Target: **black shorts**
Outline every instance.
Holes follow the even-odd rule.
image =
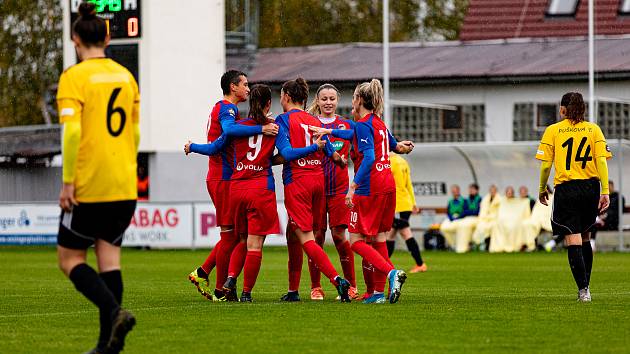
[[[409,211],[404,211],[406,212],[402,212],[398,213],[398,218],[395,217],[394,219],[392,228],[396,230],[401,230],[406,228],[410,226],[409,221],[410,215],[411,217],[411,212]]]
[[[95,203],[81,203],[73,208],[71,212],[62,211],[58,233],[57,244],[63,247],[73,249],[86,249],[93,245],[97,239],[101,239],[115,246],[121,247],[124,232],[128,227],[135,211],[136,205],[136,200]]]
[[[554,195],[552,220],[552,226],[554,235],[566,236],[572,234],[580,234],[588,231],[593,228],[598,214],[598,209],[600,194],[600,183],[598,179],[591,179],[587,180],[576,180],[565,182],[556,186]]]

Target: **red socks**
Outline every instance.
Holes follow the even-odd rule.
[[[229,262],[228,275],[229,277],[238,278],[238,277],[243,269],[247,254],[247,242],[239,242],[234,248],[231,254]]]
[[[327,276],[334,285],[337,285],[335,279],[338,275],[332,264],[323,249],[312,240],[310,240],[303,244],[302,246],[305,252],[309,258],[313,260],[318,269]]]
[[[210,274],[213,268],[215,267],[216,263],[216,253],[217,249],[221,243],[220,239],[217,244],[215,246],[211,251],[201,267],[206,273],[206,274]]]
[[[371,295],[374,291],[374,281],[373,283],[374,268],[371,264],[364,259],[362,261],[362,265],[363,275],[366,286],[366,292]]]
[[[238,241],[235,236],[234,230],[228,231],[221,231],[221,241],[216,248],[216,283],[215,285],[216,289],[222,289],[223,286],[227,278],[230,259],[231,254]]]
[[[384,272],[377,270],[373,273],[374,285],[374,290],[377,292],[384,292],[386,280],[387,280],[387,276],[389,272]],[[372,246],[393,269],[393,265],[391,261],[388,256],[388,252],[386,242],[373,242]]]
[[[382,292],[384,291],[385,278],[390,271],[394,269],[387,257],[387,249],[384,242],[374,242],[372,248],[364,241],[360,240],[353,243],[351,247],[353,251],[362,256],[364,260],[372,264],[375,269],[374,285],[375,291]],[[384,247],[385,255],[384,259],[381,248]]]
[[[245,260],[244,269],[244,277],[243,292],[251,292],[254,286],[261,267],[262,255],[262,251],[247,251]]]
[[[288,239],[287,245],[288,247],[288,259],[289,291],[299,291],[300,280],[302,268],[303,258],[302,247],[300,243],[297,239]]]
[[[312,259],[308,257],[308,265],[311,281],[311,289],[321,287],[321,273]],[[324,240],[322,236],[326,233],[324,232],[315,234],[315,241],[319,246],[323,248]]]
[[[349,242],[345,240],[339,244],[335,244],[338,252],[341,265],[345,279],[346,279],[350,282],[351,286],[356,288],[356,281],[354,263],[354,256]]]

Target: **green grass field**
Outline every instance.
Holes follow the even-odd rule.
[[[308,274],[305,266],[301,291],[303,302],[290,304],[277,301],[286,288],[286,249],[269,247],[265,252],[262,269],[254,294],[254,304],[212,303],[202,298],[185,277],[206,256],[206,251],[152,251],[124,250],[124,305],[136,314],[138,324],[128,339],[125,353],[367,353],[522,352],[526,353],[579,352],[630,352],[630,254],[596,254],[592,286],[593,302],[588,304],[575,303],[576,289],[568,268],[565,253],[492,255],[478,254],[424,253],[430,269],[429,273],[409,275],[400,303],[393,305],[338,304],[334,301],[332,285],[325,288],[330,296],[322,303],[308,300]],[[51,248],[0,248],[0,353],[80,353],[92,348],[98,333],[97,310],[73,288],[57,269],[55,251]],[[394,263],[406,269],[411,266],[411,257],[399,250],[394,257]],[[334,260],[339,264],[333,249],[328,249]]]

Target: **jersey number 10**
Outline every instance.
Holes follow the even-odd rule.
[[[110,96],[107,108],[107,128],[109,133],[114,137],[118,137],[122,132],[124,128],[126,120],[126,113],[122,107],[114,107],[114,103],[122,88],[119,87],[114,89]],[[118,113],[120,117],[120,122],[119,127],[116,131],[112,126],[112,116],[116,113]]]
[[[582,162],[581,168],[585,169],[588,161],[592,161],[594,157],[590,156],[591,149],[590,145],[586,147],[584,156],[582,156],[582,151],[587,140],[587,137],[583,137],[580,142],[577,151],[575,158],[575,162]],[[566,158],[566,170],[569,171],[571,167],[574,138],[568,138],[562,145],[562,147],[567,149]]]

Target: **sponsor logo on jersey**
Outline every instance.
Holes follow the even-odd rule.
[[[367,145],[369,143],[369,139],[367,138],[363,139],[360,139],[361,142],[365,142]]]
[[[235,112],[234,110],[230,108],[228,111],[228,112],[231,116],[235,116]]]
[[[344,144],[342,141],[334,141],[336,142],[332,142],[333,148],[337,151],[341,150],[343,148]]]
[[[247,170],[256,171],[262,171],[264,168],[262,166],[249,164],[244,164],[241,162],[240,161],[237,165],[237,171]]]
[[[342,130],[347,128],[346,127],[344,124],[339,124],[338,127],[338,129]]]
[[[611,150],[609,146],[607,144],[606,146],[606,150],[607,152],[611,152]]]
[[[298,165],[302,167],[307,166],[307,165],[312,166],[321,165],[321,161],[320,160],[312,159],[306,160],[308,159],[301,158],[297,160]]]
[[[542,150],[537,150],[537,155],[544,155],[544,151]]]
[[[388,164],[377,163],[376,166],[377,171],[383,171],[385,169],[390,169],[392,165]]]

